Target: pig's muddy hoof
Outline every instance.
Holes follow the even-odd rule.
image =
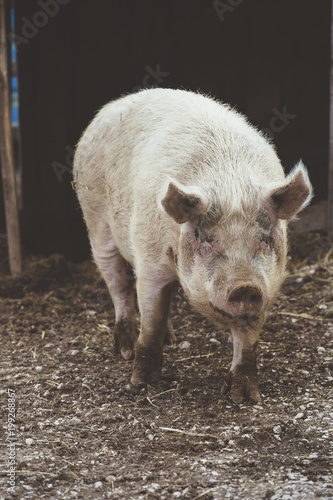
[[[133,371],[131,381],[132,385],[136,386],[140,386],[146,384],[146,383],[153,384],[157,383],[161,377],[162,353],[160,350],[139,346],[137,343],[135,351],[135,359]]]
[[[176,341],[176,337],[174,333],[171,330],[167,330],[164,340],[164,345],[173,345]]]
[[[226,394],[230,392],[231,399],[237,404],[242,402],[245,400],[249,400],[255,403],[261,403],[262,401],[258,386],[257,377],[252,374],[248,375],[243,374],[236,371],[236,373],[229,372],[224,384],[222,391],[223,394]]]
[[[114,354],[120,354],[125,360],[134,359],[134,349],[137,338],[136,330],[135,325],[131,322],[127,320],[120,320],[117,324],[116,322],[114,337]]]
[[[129,360],[133,358],[134,356],[134,354],[133,349],[129,349],[123,348],[119,350],[122,356],[125,360]]]
[[[131,382],[132,385],[139,388],[147,385],[147,384],[151,385],[155,385],[159,381],[161,377],[161,373],[157,372],[149,374],[143,375],[145,374],[135,371],[133,371]]]

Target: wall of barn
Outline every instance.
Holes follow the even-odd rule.
[[[308,167],[318,201],[327,198],[328,158],[330,13],[330,1],[296,0],[269,1],[265,0],[140,0],[15,0],[18,58],[24,192],[24,209],[21,214],[23,241],[27,250],[39,253],[58,252],[81,258],[88,256],[88,243],[79,208],[71,184],[71,166],[74,147],[96,110],[110,100],[143,87],[160,86],[200,90],[229,103],[248,116],[252,122],[272,136],[287,172],[300,157]]]

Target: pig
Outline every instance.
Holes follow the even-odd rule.
[[[134,357],[132,385],[155,384],[161,376],[163,344],[174,340],[170,315],[170,302],[173,288],[180,285],[189,301],[196,310],[231,334],[233,345],[233,358],[223,390],[237,403],[247,399],[260,402],[256,360],[258,339],[269,309],[277,295],[285,276],[287,248],[287,224],[311,199],[312,189],[306,169],[301,161],[286,176],[271,141],[247,121],[245,117],[227,105],[201,94],[184,90],[155,88],[122,97],[105,105],[97,114],[83,134],[76,148],[73,170],[75,186],[88,231],[93,257],[108,287],[115,309],[114,351],[127,360]],[[136,325],[136,295],[140,316],[140,331],[138,336]]]

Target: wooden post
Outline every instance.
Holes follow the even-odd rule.
[[[20,274],[22,270],[21,250],[19,224],[15,175],[11,127],[10,106],[8,83],[7,51],[6,40],[5,9],[4,0],[0,0],[0,145],[1,155],[2,177],[4,196],[6,219],[10,272],[14,275]]]
[[[329,138],[329,170],[328,193],[328,234],[331,241],[333,241],[333,0],[332,0],[331,5],[331,48],[330,71],[330,115]]]

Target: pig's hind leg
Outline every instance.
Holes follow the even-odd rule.
[[[114,354],[120,353],[126,361],[134,356],[134,347],[137,339],[136,324],[135,292],[134,285],[134,275],[130,265],[122,256],[115,244],[108,224],[106,224],[90,233],[90,238],[93,256],[100,271],[108,287],[115,309]]]

